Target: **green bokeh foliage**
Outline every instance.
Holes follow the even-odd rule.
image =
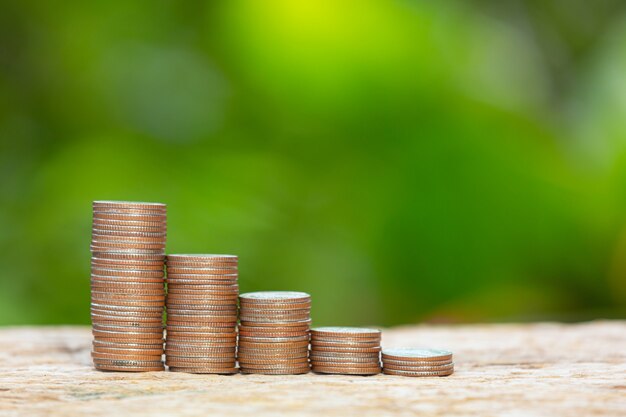
[[[0,324],[89,322],[89,276],[90,204],[94,198],[166,202],[168,206],[168,252],[236,253],[241,256],[240,291],[280,289],[309,291],[314,297],[313,314],[316,324],[398,324],[427,320],[452,322],[554,319],[570,320],[624,316],[626,301],[626,191],[626,8],[616,1],[600,1],[589,11],[581,1],[502,1],[396,1],[296,2],[284,0],[195,2],[112,1],[4,2],[0,12]]]

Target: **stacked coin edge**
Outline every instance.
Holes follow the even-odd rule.
[[[360,375],[375,375],[381,372],[380,360],[381,342],[381,332],[377,329],[350,327],[320,327],[311,329],[310,360],[313,372],[329,374]]]
[[[300,374],[308,373],[310,369],[308,360],[311,298],[309,294],[301,292],[271,291],[240,294],[240,321],[239,330],[238,361],[241,372],[249,374],[271,374],[275,375]]]
[[[435,349],[405,348],[398,348],[396,349],[384,349],[382,353],[383,373],[389,375],[412,377],[440,377],[452,375],[454,371],[453,353],[447,350]]]
[[[167,296],[166,307],[167,311],[166,334],[166,363],[170,371],[179,372],[217,374],[232,374],[238,372],[236,365],[237,327],[238,309],[237,304],[238,292],[238,257],[233,255],[187,254],[171,254],[166,257],[167,275]]]
[[[110,201],[94,201],[91,250],[91,312],[93,340],[92,358],[95,369],[109,371],[164,371],[162,359],[163,348],[164,266],[164,258],[166,238],[166,219],[167,213],[165,204]]]

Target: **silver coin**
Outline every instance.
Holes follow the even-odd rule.
[[[383,349],[382,353],[383,357],[398,358],[400,359],[405,358],[423,359],[422,360],[428,359],[431,360],[444,359],[448,358],[452,356],[452,352],[446,350],[438,349],[412,348],[395,348],[391,349]]]
[[[260,292],[255,292],[245,293],[240,295],[240,299],[251,300],[261,300],[265,301],[270,300],[274,300],[281,301],[290,300],[309,299],[310,295],[306,293],[302,292],[282,291],[262,291]]]

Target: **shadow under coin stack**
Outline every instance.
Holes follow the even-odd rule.
[[[382,353],[383,371],[386,374],[413,377],[421,377],[444,376],[452,375],[454,371],[454,365],[452,357],[452,352],[444,350],[434,349],[399,348],[397,349],[384,349]]]
[[[242,294],[240,298],[240,316],[238,358],[240,368],[243,373],[254,374],[301,374],[309,372],[308,353],[311,299],[309,294],[301,292],[268,291]]]
[[[167,256],[167,281],[168,293],[167,300],[166,363],[171,371],[198,373],[230,374],[238,372],[236,365],[237,320],[238,274],[238,257],[233,255],[207,255],[199,254],[189,255],[177,254]]]
[[[92,330],[94,335],[92,355],[95,369],[113,371],[160,371],[165,368],[162,361],[163,349],[163,309],[165,300],[164,285],[164,255],[166,240],[166,205],[159,203],[146,203],[103,201],[94,201],[93,206],[93,218],[91,252],[91,308]]]
[[[311,345],[310,358],[313,372],[319,373],[359,375],[374,375],[381,372],[380,362],[381,340],[381,332],[375,329],[348,327],[320,327],[311,329]]]

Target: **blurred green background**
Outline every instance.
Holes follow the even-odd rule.
[[[312,293],[314,324],[377,324],[533,320],[580,320],[626,316],[626,2],[603,0],[372,1],[75,1],[51,2],[4,0],[0,8],[0,323],[89,323],[89,248],[92,199],[117,199],[168,203],[168,252],[234,253],[240,255],[240,291],[271,289],[303,290]]]

